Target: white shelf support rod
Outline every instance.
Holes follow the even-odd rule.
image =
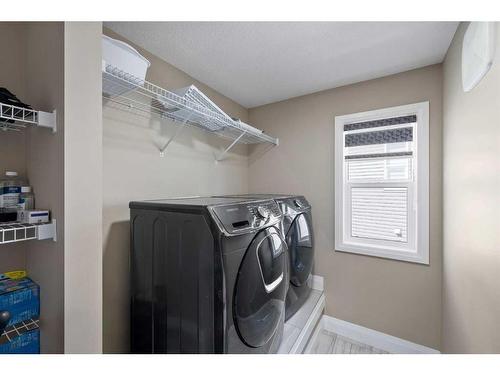
[[[180,134],[187,124],[187,123],[192,116],[192,113],[184,119],[181,125],[181,126],[178,127],[176,131],[170,138],[166,143],[160,150],[160,157],[164,157],[165,155],[165,151],[172,141]]]
[[[222,161],[224,157],[230,150],[233,146],[237,144],[242,137],[248,132],[245,130],[222,152],[218,158],[216,158],[216,161]]]

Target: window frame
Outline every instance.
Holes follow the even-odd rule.
[[[417,103],[339,116],[335,117],[334,148],[335,226],[335,251],[346,252],[429,265],[429,101]],[[397,181],[379,182],[372,184],[381,187],[386,184],[394,187],[406,185],[410,188],[407,193],[411,195],[409,201],[414,202],[412,207],[408,208],[407,228],[408,244],[389,241],[364,239],[358,242],[351,237],[347,221],[350,216],[349,194],[346,190],[347,185],[368,187],[368,183],[364,182],[360,183],[346,181],[347,167],[344,157],[344,124],[369,121],[408,115],[417,115],[417,123],[414,128],[412,168],[416,182],[412,183]],[[415,215],[411,212],[415,210]]]

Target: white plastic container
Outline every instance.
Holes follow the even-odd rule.
[[[110,96],[115,96],[120,95],[134,88],[139,81],[145,80],[147,70],[150,66],[150,62],[136,50],[126,43],[109,37],[105,35],[102,35],[102,48],[103,70],[104,72],[107,64],[109,64],[125,73],[129,74],[138,79],[134,84],[124,84],[121,80],[115,84],[111,83],[107,84],[103,84],[103,91]]]

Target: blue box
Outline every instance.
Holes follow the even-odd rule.
[[[40,334],[39,327],[21,334],[13,336],[7,341],[5,333],[0,337],[0,354],[40,354]],[[12,326],[6,328],[8,329],[12,327]]]
[[[40,290],[38,285],[29,278],[16,279],[18,280],[6,279],[0,280],[0,311],[5,310],[10,312],[11,319],[7,325],[12,325],[19,322],[30,319],[39,317],[40,311]]]
[[[28,277],[16,280],[8,279],[0,279],[0,311],[8,311],[10,314],[10,319],[3,335],[0,336],[0,353],[11,354],[21,353],[30,354],[39,353],[39,339],[40,335],[38,326],[38,322],[40,311],[40,287]]]

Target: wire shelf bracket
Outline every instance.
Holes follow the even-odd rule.
[[[242,132],[240,136],[239,136],[222,152],[216,159],[217,162],[224,160],[225,155],[235,146],[246,133],[246,130]]]
[[[39,120],[37,126],[51,129],[53,134],[57,132],[57,112],[58,111],[54,110],[52,112],[48,112],[38,111],[38,118]]]
[[[165,151],[172,141],[180,134],[187,124],[191,116],[188,116],[176,130],[175,132],[160,150],[160,157],[164,157],[165,155]]]

